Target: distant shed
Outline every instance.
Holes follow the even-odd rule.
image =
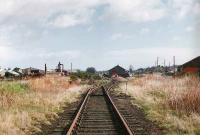
[[[45,72],[42,70],[35,68],[29,67],[31,68],[22,69],[23,74],[26,76],[37,76],[44,75]]]
[[[110,77],[118,75],[117,76],[125,77],[123,78],[129,77],[129,74],[127,70],[118,65],[114,67],[108,71],[109,78]]]
[[[192,73],[200,73],[200,56],[199,56],[195,58],[190,61],[187,62],[180,66],[179,65],[178,71],[180,71],[180,72],[188,74],[189,72],[189,74]]]
[[[0,78],[3,78],[5,75],[6,70],[2,69],[0,69]]]

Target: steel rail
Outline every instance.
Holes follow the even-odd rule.
[[[90,92],[91,94],[92,89],[89,89],[84,99],[84,100],[81,105],[76,115],[76,116],[73,121],[69,129],[66,134],[67,135],[72,135],[73,131],[75,128],[77,123],[82,111],[83,111],[84,107],[85,106],[88,99]]]
[[[127,135],[133,135],[133,134],[125,120],[122,116],[112,100],[106,89],[103,86],[102,88],[104,93],[106,97],[106,98],[113,109],[113,110],[115,114],[118,118],[122,124],[123,129],[126,134]],[[89,89],[79,109],[69,129],[66,134],[67,135],[72,135],[73,133],[73,131],[77,125],[82,112],[84,110],[85,104],[86,106],[90,93],[91,95],[92,89]]]
[[[120,113],[116,106],[115,105],[113,101],[107,91],[107,89],[106,91],[104,87],[102,87],[105,94],[109,100],[108,100],[112,106],[115,113],[118,117],[120,121],[121,121],[123,125],[122,126],[124,127],[126,134],[130,135],[134,135],[133,134],[131,130],[126,122],[126,121]]]

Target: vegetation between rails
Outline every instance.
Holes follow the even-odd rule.
[[[31,132],[33,133],[40,132],[40,125],[39,123],[43,122],[50,125],[49,120],[53,119],[57,117],[56,113],[63,110],[61,110],[64,103],[68,103],[73,102],[77,100],[82,91],[82,87],[77,85],[76,83],[69,83],[69,78],[64,77],[52,76],[46,76],[48,77],[37,78],[25,81],[9,82],[0,82],[0,135],[9,135],[18,134],[23,135]]]
[[[133,103],[138,105],[143,108],[147,115],[151,120],[159,122],[161,125],[167,129],[167,134],[172,135],[200,135],[200,82],[199,78],[193,77],[186,77],[178,78],[164,77],[157,75],[148,75],[144,77],[131,79],[128,83],[127,90],[125,84],[121,84],[119,91],[127,94],[133,97]]]

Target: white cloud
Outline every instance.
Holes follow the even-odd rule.
[[[122,33],[114,33],[111,37],[112,40],[116,40],[123,37]]]
[[[121,33],[116,33],[112,34],[110,38],[112,39],[110,40],[114,40],[125,39],[130,39],[131,37],[131,35],[129,35]]]
[[[100,0],[72,0],[74,1],[68,0],[50,0],[52,1],[44,0],[24,0],[26,1],[18,0],[0,0],[0,22],[5,24],[14,24],[19,23],[28,24],[30,23],[35,25],[37,24],[42,26],[51,23],[56,24],[53,26],[58,27],[62,27],[79,25],[88,21],[93,13],[93,9],[97,6],[102,3]],[[53,17],[53,19],[56,19],[52,22],[51,22]]]
[[[176,19],[179,18],[184,18],[189,16],[198,17],[200,14],[200,1],[198,0],[169,0],[165,1],[161,0],[148,0],[148,2],[145,0],[117,0],[108,0],[108,5],[105,11],[105,14],[100,18],[111,20],[119,20],[123,22],[126,21],[139,23],[142,22],[147,22],[156,21],[166,17],[172,17]]]
[[[150,32],[150,29],[148,28],[142,28],[140,32],[140,34],[145,34]]]
[[[169,15],[173,16],[174,14],[182,18],[188,15],[200,15],[200,4],[199,0],[168,0],[167,2],[163,2],[163,0],[148,0],[148,2],[145,0],[84,0],[50,0],[52,1],[46,0],[0,0],[0,24],[27,24],[44,26],[47,24],[53,24],[50,26],[61,27],[65,27],[74,26],[87,23],[85,22],[90,22],[91,18],[95,12],[94,11],[100,6],[104,5],[105,11],[103,14],[103,18],[123,21],[138,22],[144,22],[155,21],[163,18]]]
[[[193,26],[189,26],[185,28],[186,33],[187,32],[191,32],[194,31],[194,27]]]
[[[168,7],[169,5],[169,9],[172,9],[171,13],[175,15],[175,17],[181,18],[185,18],[184,17],[193,15],[196,16],[200,15],[200,1],[198,0],[169,0],[168,5],[169,3]]]
[[[175,36],[171,39],[174,41],[180,41],[181,37],[179,36]]]
[[[108,0],[109,5],[104,16],[104,18],[109,19],[120,19],[123,23],[123,21],[140,22],[145,22],[158,20],[162,18],[166,15],[166,10],[164,6],[162,4],[161,0],[148,0],[148,2],[145,0],[133,0],[135,1],[129,0]]]
[[[94,26],[89,26],[87,29],[88,32],[92,31],[94,28]]]
[[[55,26],[56,27],[62,27],[60,28],[64,27],[68,27],[73,26],[83,23],[87,22],[86,21],[86,18],[80,18],[73,15],[65,14],[66,15],[61,15],[57,17],[55,17],[57,18],[48,24]]]

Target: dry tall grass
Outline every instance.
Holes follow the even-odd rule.
[[[69,103],[77,100],[79,96],[83,91],[82,86],[79,86],[72,83],[72,84],[69,83],[69,79],[65,77],[51,76],[41,78],[37,78],[25,81],[17,82],[0,82],[0,135],[25,135],[29,131],[34,132],[41,131],[37,124],[42,121],[48,123],[48,120],[57,117],[56,112],[60,111],[62,106],[67,102]]]
[[[183,135],[183,134],[192,135],[196,135],[200,134],[200,78],[190,77],[175,78],[169,77],[163,77],[159,75],[146,75],[148,76],[132,79],[128,84],[128,88],[126,92],[125,88],[125,84],[120,85],[120,92],[123,92],[134,97],[135,101],[133,102],[142,106],[148,115],[148,117],[159,122],[168,129],[168,135],[178,134]]]
[[[78,84],[74,82],[70,83],[70,78],[62,76],[54,75],[47,75],[47,76],[39,78],[32,79],[28,80],[28,84],[32,90],[37,91],[60,91],[65,90],[73,85],[74,85]]]

